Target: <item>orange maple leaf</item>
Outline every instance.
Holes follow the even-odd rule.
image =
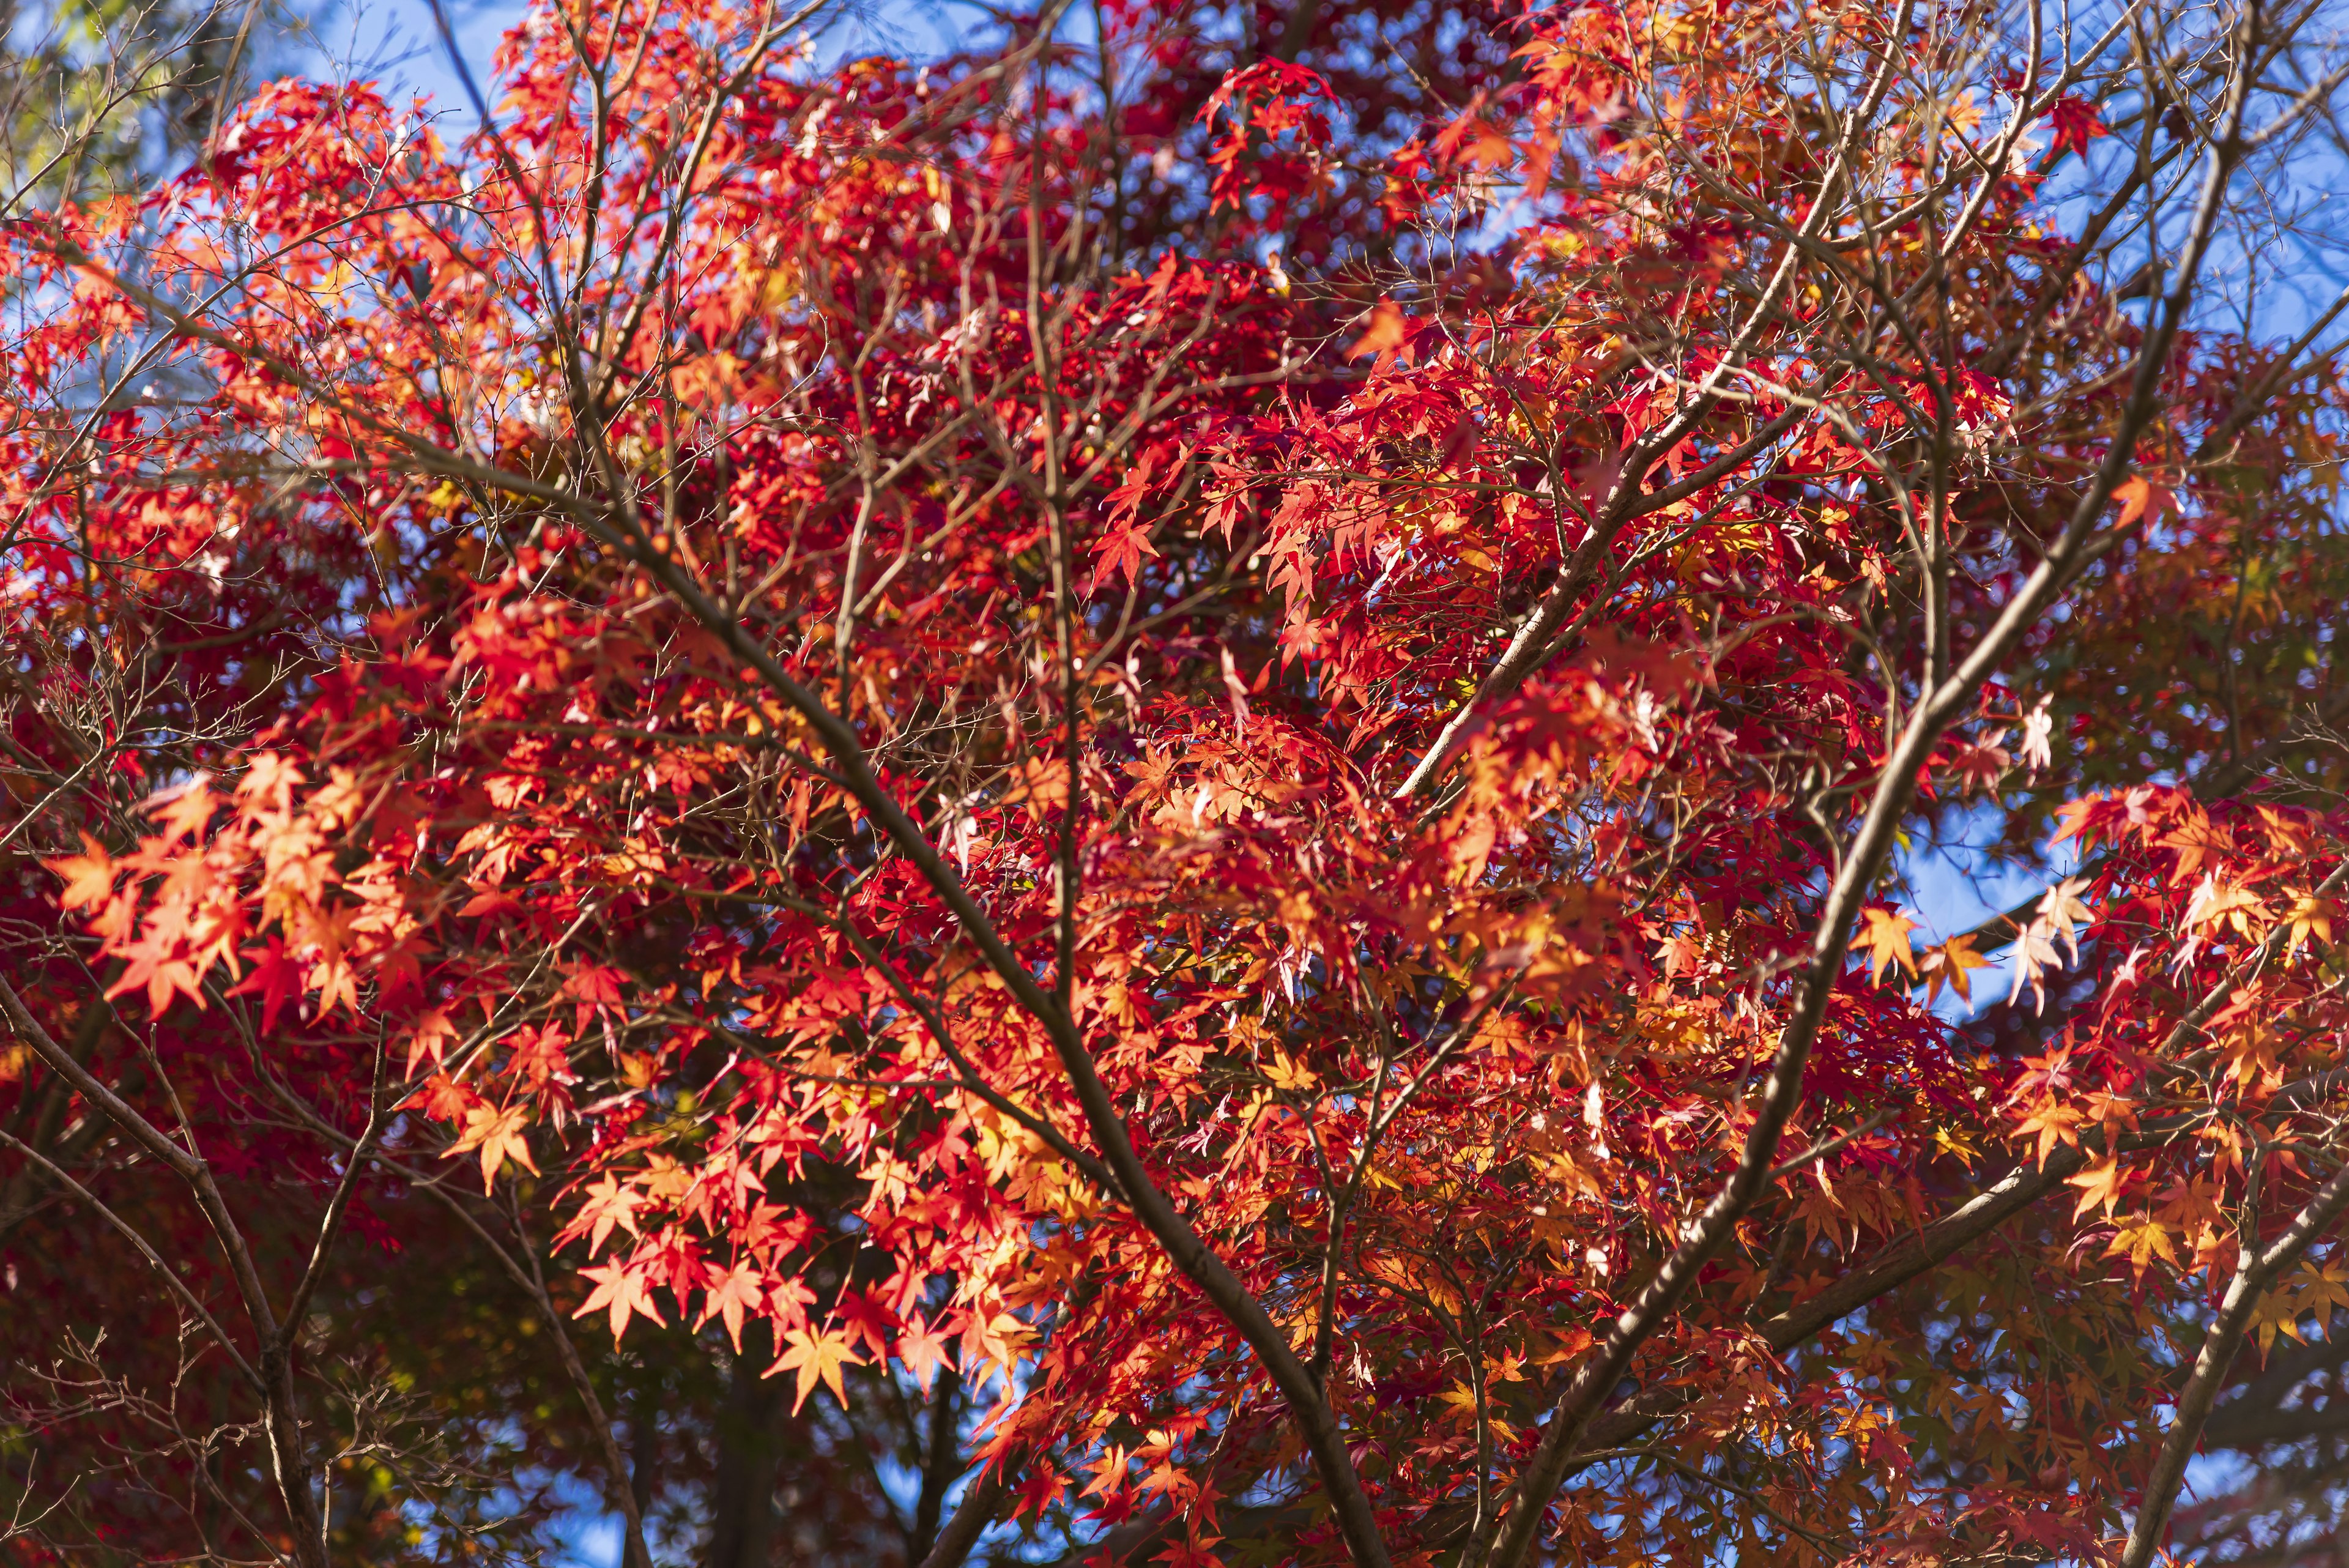
[[[643,1199],[633,1189],[622,1186],[612,1173],[606,1172],[596,1185],[589,1189],[581,1210],[569,1228],[569,1234],[575,1235],[583,1227],[590,1231],[590,1256],[600,1252],[616,1225],[626,1230],[632,1236],[641,1236],[633,1214]]]
[[[2326,905],[2311,893],[2296,892],[2292,895],[2293,902],[2284,918],[2290,922],[2291,935],[2288,954],[2297,955],[2313,933],[2320,943],[2329,946],[2332,942],[2332,926]]]
[[[179,790],[151,797],[146,804],[147,814],[166,828],[166,842],[173,842],[181,838],[199,839],[221,802],[210,790],[207,775],[200,774]]]
[[[2043,1167],[2058,1141],[2075,1147],[2079,1144],[2078,1127],[2086,1118],[2078,1108],[2061,1101],[2047,1101],[2017,1116],[2015,1127],[2016,1136],[2037,1135],[2036,1159]]]
[[[916,1376],[924,1394],[927,1396],[936,1367],[951,1364],[947,1354],[948,1341],[932,1325],[916,1316],[909,1319],[906,1326],[896,1335],[896,1352],[898,1358]]]
[[[429,1055],[436,1070],[444,1065],[446,1046],[458,1037],[458,1031],[444,1009],[436,1007],[427,1011],[417,1019],[408,1036],[407,1073],[412,1079],[422,1058]]]
[[[205,1007],[199,970],[173,930],[153,922],[140,940],[119,950],[129,961],[123,972],[104,993],[109,1000],[145,986],[150,1014],[160,1017],[167,1011],[176,992],[184,992],[202,1012]]]
[[[495,1177],[509,1156],[534,1174],[539,1174],[527,1145],[527,1107],[518,1104],[502,1111],[486,1104],[474,1106],[466,1112],[466,1127],[457,1141],[443,1153],[444,1159],[478,1150],[487,1194],[493,1187]]]
[[[746,1314],[759,1308],[767,1294],[760,1272],[747,1263],[738,1262],[707,1291],[704,1309],[696,1327],[705,1325],[714,1316],[722,1317],[736,1354],[740,1352],[740,1331]]]
[[[585,1316],[598,1310],[608,1310],[610,1324],[616,1341],[622,1335],[632,1314],[645,1315],[657,1325],[665,1326],[641,1273],[632,1272],[627,1264],[617,1261],[608,1265],[583,1270],[584,1276],[597,1282],[597,1287],[585,1303],[573,1314],[574,1318]]]
[[[795,1416],[819,1382],[829,1387],[844,1410],[847,1406],[841,1368],[866,1365],[853,1350],[846,1336],[828,1330],[807,1331],[795,1329],[786,1331],[786,1349],[765,1376],[772,1376],[783,1370],[797,1370],[797,1384],[793,1412]]]
[[[2108,1216],[2117,1205],[2126,1172],[2116,1158],[2108,1157],[2066,1179],[2067,1184],[2081,1189],[2081,1197],[2076,1200],[2074,1217],[2078,1218],[2095,1208],[2101,1208]]]
[[[282,815],[290,809],[293,790],[306,780],[300,769],[274,753],[261,752],[249,758],[245,776],[237,784],[236,794],[243,803],[240,815],[248,822],[271,815]]]
[[[1867,921],[1867,930],[1858,938],[1857,945],[1871,956],[1871,984],[1880,984],[1882,972],[1890,964],[1896,962],[1913,978],[1918,972],[1909,933],[1917,929],[1915,923],[1897,911],[1871,907],[1863,911]]]
[[[2131,1263],[2135,1276],[2141,1279],[2152,1258],[2158,1254],[2165,1262],[2176,1264],[2177,1255],[2167,1227],[2152,1217],[2144,1217],[2119,1226],[2105,1254],[2108,1257],[2126,1255]]]
[[[1974,950],[1971,934],[1961,934],[1925,952],[1920,971],[1928,986],[1928,1003],[1936,998],[1945,984],[1961,1000],[1971,1002],[1970,971],[1988,966],[1988,960]]]
[[[2177,511],[2175,493],[2166,485],[2142,476],[2135,476],[2115,488],[2114,498],[2123,505],[2118,525],[2126,529],[2142,520],[2158,520],[2161,515]]]
[[[2171,879],[2173,885],[2186,881],[2203,867],[2205,861],[2232,854],[2235,846],[2232,836],[2226,827],[2211,823],[2204,813],[2195,807],[2185,815],[2178,827],[2155,841],[2160,846],[2178,851]]]
[[[48,869],[65,878],[67,885],[60,898],[60,907],[67,910],[100,903],[112,895],[116,866],[101,844],[85,831],[79,835],[85,850],[81,856],[68,857],[45,862]]]

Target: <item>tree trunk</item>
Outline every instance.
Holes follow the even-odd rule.
[[[746,1324],[717,1430],[718,1451],[708,1568],[768,1568],[776,1518],[775,1493],[781,1383],[761,1375],[773,1358],[771,1328],[764,1321]]]

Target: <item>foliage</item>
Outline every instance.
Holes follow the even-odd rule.
[[[58,204],[10,232],[9,516],[10,1267],[72,1319],[16,1322],[11,1455],[26,1556],[422,1559],[539,1551],[570,1476],[603,1490],[632,1560],[961,1559],[978,1544],[1111,1561],[1437,1563],[2152,1559],[2201,1441],[2303,1445],[2303,1484],[2198,1503],[2178,1539],[2246,1556],[2340,1480],[2324,1422],[2259,1428],[2259,1402],[2313,1413],[2344,1283],[2337,702],[2339,388],[2323,316],[2274,335],[2220,324],[2262,273],[2240,189],[2285,181],[2335,87],[2313,9],[2165,14],[2160,61],[2125,16],[1659,3],[1511,8],[1102,6],[1081,30],[1055,8],[938,61],[818,61],[806,11],[677,0],[532,11],[502,46],[495,113],[461,141],[363,83],[274,82],[136,199]],[[1955,931],[1907,885],[1903,846],[1959,827],[2055,875],[2006,922]],[[662,1449],[708,1438],[715,1482],[664,1492]],[[104,1232],[103,1268],[29,1240]]]

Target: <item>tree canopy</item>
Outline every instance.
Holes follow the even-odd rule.
[[[0,983],[6,1547],[27,1562],[387,1563],[576,1557],[580,1515],[610,1519],[623,1563],[1625,1564],[2332,1561],[2349,1470],[2332,1313],[2349,1299],[2344,855],[2341,358],[2322,192],[2338,168],[2336,16],[2313,3],[1786,5],[1732,0],[1102,2],[988,16],[936,59],[841,57],[825,0],[533,0],[460,117],[355,80],[274,80],[121,191],[27,190],[5,227]]]

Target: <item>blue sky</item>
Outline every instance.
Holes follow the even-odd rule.
[[[281,69],[325,75],[348,74],[379,81],[395,99],[412,94],[423,96],[471,122],[464,94],[438,36],[429,6],[421,0],[357,0],[324,14],[311,26],[311,37],[274,66]],[[523,8],[518,0],[449,0],[449,15],[468,63],[487,92],[489,85],[489,61],[501,34],[519,17]]]
[[[438,34],[429,0],[347,0],[316,15],[305,38],[285,40],[270,69],[377,80],[396,102],[409,95],[425,96],[462,127],[474,120],[465,92]],[[822,40],[825,56],[858,56],[883,51],[916,57],[942,51],[954,27],[946,0],[851,0],[848,18],[833,26]],[[484,93],[494,103],[490,62],[501,36],[527,9],[523,0],[444,0],[459,48]]]

